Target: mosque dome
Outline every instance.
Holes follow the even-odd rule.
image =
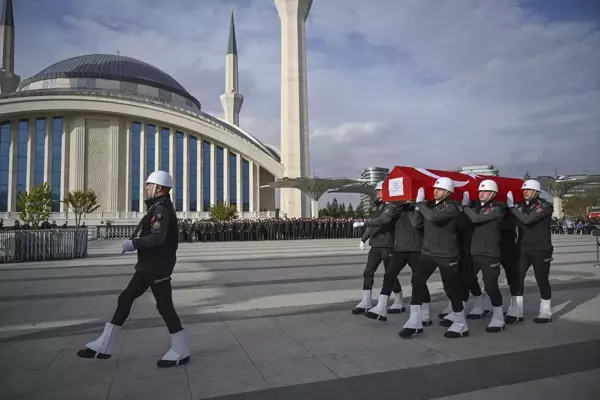
[[[55,89],[63,89],[100,90],[115,91],[127,95],[137,95],[155,98],[167,103],[197,111],[201,108],[200,102],[195,98],[179,83],[171,76],[159,69],[145,62],[129,57],[113,54],[88,54],[67,59],[56,63],[44,69],[35,75],[22,81],[16,91]]]

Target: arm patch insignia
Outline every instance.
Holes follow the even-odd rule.
[[[151,226],[153,230],[154,228],[155,230],[159,229],[161,224],[160,225],[160,221],[156,220],[155,222],[154,220]]]
[[[490,215],[493,209],[491,207],[487,207],[484,211],[484,215]]]

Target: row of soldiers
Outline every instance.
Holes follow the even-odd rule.
[[[361,238],[365,228],[361,227],[353,227],[354,223],[363,219],[343,218],[272,218],[255,220],[245,219],[239,219],[227,221],[179,219],[179,242],[214,242],[237,241],[286,240]]]

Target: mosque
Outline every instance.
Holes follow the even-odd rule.
[[[99,196],[100,211],[86,220],[138,220],[144,211],[144,180],[150,172],[159,169],[169,171],[174,179],[172,198],[180,218],[206,218],[210,206],[223,201],[235,205],[241,217],[267,216],[276,209],[275,188],[266,186],[285,176],[300,177],[308,172],[308,138],[306,111],[306,60],[297,50],[305,51],[304,24],[311,0],[275,0],[282,23],[282,86],[282,142],[279,148],[263,143],[239,126],[239,115],[244,100],[238,85],[238,56],[233,13],[231,17],[226,56],[225,92],[220,97],[225,117],[219,118],[203,112],[201,103],[170,75],[142,61],[116,54],[86,54],[56,62],[35,75],[22,80],[15,72],[15,26],[12,0],[4,1],[0,31],[0,218],[19,219],[18,194],[46,181],[52,189],[52,220],[66,220],[69,214],[61,200],[71,190],[94,190]],[[290,218],[310,214],[310,202],[298,189],[281,189],[281,208]],[[305,17],[288,21],[290,3],[295,3]],[[302,34],[289,35],[294,29]]]

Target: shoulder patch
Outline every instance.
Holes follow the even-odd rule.
[[[162,217],[162,213],[158,213],[154,215],[155,219],[154,217],[155,220],[160,220]]]
[[[159,229],[161,225],[160,221],[156,220],[152,223],[152,226],[151,224],[152,229]]]
[[[484,215],[490,215],[493,210],[493,207],[486,207],[484,211]]]

